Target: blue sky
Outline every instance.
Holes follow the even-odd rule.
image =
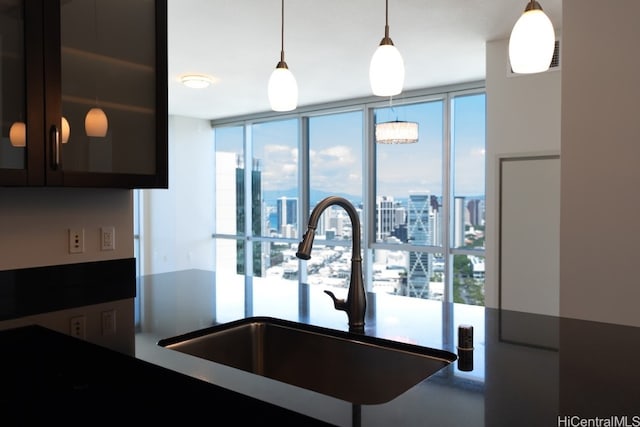
[[[376,121],[401,120],[417,121],[419,128],[419,140],[417,144],[395,145],[377,145],[377,193],[405,199],[410,191],[427,191],[435,195],[442,195],[442,143],[444,135],[443,118],[445,114],[441,99],[430,102],[404,106],[378,108],[376,112]],[[345,193],[361,196],[362,188],[362,112],[355,111],[310,118],[310,184],[312,188],[324,191]],[[453,153],[455,168],[454,190],[456,196],[484,195],[485,95],[477,95],[454,97],[452,121]],[[263,190],[286,190],[297,186],[298,158],[297,138],[298,134],[296,119],[289,119],[252,125],[254,157],[261,160]],[[217,151],[242,152],[242,130],[238,127],[219,129],[216,137]]]

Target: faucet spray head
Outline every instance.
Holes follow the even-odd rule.
[[[296,257],[303,260],[309,260],[311,257],[311,252],[313,244],[315,233],[315,228],[308,228],[306,233],[305,233],[301,242],[299,243],[298,250],[296,253]]]

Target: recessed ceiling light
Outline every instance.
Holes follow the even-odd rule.
[[[199,89],[208,87],[217,80],[212,77],[207,75],[201,74],[185,74],[180,76],[180,82],[186,86],[191,88],[195,88]]]

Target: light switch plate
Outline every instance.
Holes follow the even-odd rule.
[[[102,331],[102,335],[114,335],[116,331],[116,314],[115,310],[102,311],[101,315]]]
[[[110,250],[115,250],[115,226],[106,226],[101,228],[101,250],[105,251]]]

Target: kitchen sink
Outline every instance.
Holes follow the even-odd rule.
[[[378,404],[388,402],[456,360],[457,356],[448,351],[420,346],[269,317],[249,317],[158,341],[160,346],[317,392],[357,404]]]

